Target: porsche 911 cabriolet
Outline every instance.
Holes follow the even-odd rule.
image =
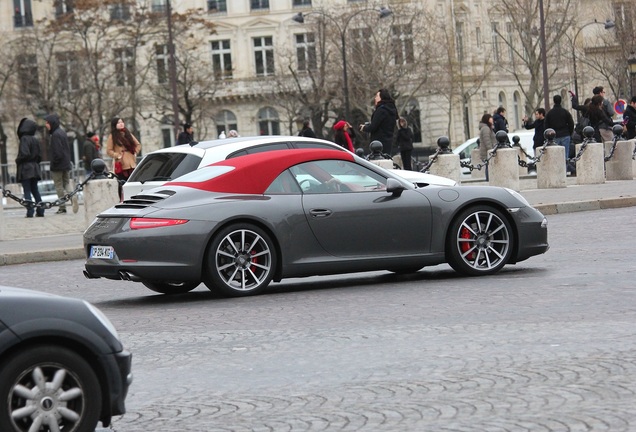
[[[316,149],[263,152],[224,160],[196,170],[156,188],[134,196],[100,214],[84,233],[84,245],[87,258],[84,273],[87,278],[104,278],[140,282],[153,291],[168,294],[189,292],[203,282],[209,289],[227,296],[245,296],[263,292],[271,282],[286,278],[383,270],[402,273],[418,271],[424,267],[445,263],[464,275],[488,275],[548,250],[547,219],[518,193],[506,188],[479,186],[470,187],[431,185],[421,187],[348,152]]]

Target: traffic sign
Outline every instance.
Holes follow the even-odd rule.
[[[626,100],[622,99],[618,99],[615,103],[614,105],[614,109],[616,113],[622,115],[625,111],[627,103]]]

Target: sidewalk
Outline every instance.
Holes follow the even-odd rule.
[[[84,206],[80,205],[79,213],[75,214],[71,212],[63,215],[56,215],[54,210],[48,210],[43,218],[25,218],[25,210],[15,206],[3,209],[4,240],[0,240],[0,266],[5,265],[48,261],[82,259],[86,258],[82,246],[82,234],[85,228]],[[576,185],[576,178],[568,177],[568,187],[558,189],[536,189],[536,178],[524,178],[520,180],[521,194],[535,207],[546,215],[583,211],[636,206],[636,180],[612,181],[595,185]],[[467,181],[462,184],[467,186],[485,183]]]

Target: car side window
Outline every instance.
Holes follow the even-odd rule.
[[[248,154],[252,154],[271,151],[276,150],[286,150],[290,149],[290,144],[287,142],[282,142],[278,143],[273,143],[256,146],[244,149],[231,154],[226,157],[226,159],[230,159],[235,157],[242,156]]]
[[[350,193],[369,192],[373,191],[386,190],[386,178],[362,166],[352,162],[339,160],[321,160],[300,164],[290,168],[291,173],[304,194]]]
[[[287,170],[285,170],[272,182],[265,192],[265,195],[272,195],[295,194],[300,194],[301,192],[300,188],[291,173]]]
[[[307,149],[314,148],[321,149],[340,150],[345,151],[343,147],[332,145],[327,144],[319,142],[293,142],[292,144],[295,148],[302,149]]]

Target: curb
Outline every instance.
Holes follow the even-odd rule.
[[[49,250],[28,252],[24,252],[13,254],[4,254],[0,255],[0,266],[9,265],[43,262],[60,261],[69,260],[84,259],[85,256],[83,248],[75,248],[71,249],[67,249]]]
[[[587,201],[579,201],[555,204],[538,204],[532,206],[545,215],[561,214],[584,211],[608,209],[636,206],[636,197],[621,197],[617,198],[611,198]]]

